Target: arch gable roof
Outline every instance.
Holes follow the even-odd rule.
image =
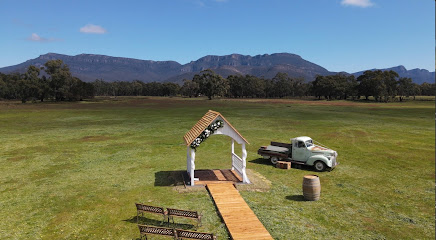
[[[227,124],[238,135],[248,144],[250,144],[224,117],[221,113],[214,111],[210,110],[191,128],[192,129],[183,136],[186,146],[189,146],[203,131],[219,117]]]

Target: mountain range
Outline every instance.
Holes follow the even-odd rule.
[[[244,75],[248,74],[260,77],[271,78],[275,76],[278,72],[283,72],[292,77],[303,77],[307,82],[315,79],[316,75],[331,75],[338,72],[332,72],[314,63],[308,61],[302,58],[298,55],[287,53],[281,53],[258,55],[254,56],[235,54],[220,56],[209,55],[183,65],[175,61],[159,61],[145,60],[90,54],[83,54],[72,56],[54,53],[48,53],[22,63],[8,67],[0,68],[0,72],[4,73],[19,72],[25,72],[28,66],[33,65],[41,68],[48,60],[60,59],[69,66],[71,73],[82,80],[88,82],[97,79],[102,79],[106,81],[128,81],[139,80],[145,82],[150,82],[154,81],[163,82],[175,82],[180,83],[185,79],[192,79],[194,75],[206,69],[210,69],[224,77],[237,74]],[[416,83],[420,84],[424,82],[434,83],[435,79],[435,72],[430,72],[424,69],[416,69],[408,70],[403,66],[399,66],[380,70],[394,70],[402,77],[410,77]],[[357,77],[365,71],[360,72],[350,73]],[[340,73],[349,74],[345,72]]]

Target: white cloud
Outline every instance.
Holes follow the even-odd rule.
[[[364,8],[373,6],[375,4],[370,1],[372,0],[342,0],[341,4],[345,6],[353,6],[360,7]]]
[[[80,32],[84,33],[95,34],[104,34],[108,31],[107,30],[100,26],[92,24],[88,24],[81,28],[80,27]]]
[[[43,41],[44,39],[45,38],[41,38],[38,34],[34,33],[33,32],[29,38],[29,40],[34,41]]]
[[[206,5],[203,1],[199,0],[195,1],[195,3],[200,7],[205,7]]]
[[[27,38],[28,41],[41,42],[48,42],[61,41],[61,39],[50,38],[46,38],[42,37],[35,33],[32,33],[30,37]]]

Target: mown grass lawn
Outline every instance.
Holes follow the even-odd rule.
[[[275,239],[435,239],[435,101],[412,101],[400,103],[374,103],[334,101],[268,100],[249,99],[239,100],[216,99],[144,98],[98,98],[92,101],[76,103],[54,103],[22,104],[11,102],[0,102],[0,239],[134,239],[138,237],[135,202],[142,202],[158,206],[198,210],[204,215],[203,224],[198,230],[218,234],[219,239],[227,239],[228,235],[206,190],[178,193],[172,185],[171,172],[186,169],[186,150],[182,137],[209,109],[221,112],[251,144],[248,147],[247,167],[273,182],[268,192],[241,191],[243,197]],[[272,140],[286,142],[290,137],[309,136],[337,151],[340,164],[334,171],[319,173],[322,189],[320,201],[312,202],[302,201],[302,177],[307,174],[315,174],[309,169],[280,170],[260,159],[256,152],[259,146],[266,145]],[[212,136],[197,149],[196,169],[230,168],[230,139],[224,136]],[[177,227],[190,229],[196,222],[179,220]],[[147,215],[147,224],[159,224],[159,216]]]

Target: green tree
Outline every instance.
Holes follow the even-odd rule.
[[[359,95],[364,96],[367,101],[369,96],[372,96],[378,101],[384,87],[381,85],[383,84],[382,77],[382,71],[378,70],[374,71],[367,70],[369,71],[365,71],[362,75],[357,78],[357,80],[359,83],[358,92],[359,90]]]
[[[194,96],[196,97],[198,95],[199,89],[199,85],[198,83],[191,80],[184,79],[183,81],[183,85],[180,90],[181,94],[184,96],[189,96],[190,98]]]
[[[22,75],[18,73],[12,73],[3,76],[3,80],[5,84],[3,90],[3,98],[8,99],[16,99],[20,98],[18,82],[22,79]]]
[[[274,91],[276,96],[280,98],[282,98],[286,96],[290,96],[292,93],[292,82],[291,78],[287,75],[287,73],[278,72],[272,80],[274,83]]]
[[[49,80],[49,85],[52,91],[54,97],[56,101],[60,101],[64,99],[65,99],[66,91],[65,86],[66,88],[67,81],[72,81],[72,76],[67,65],[62,62],[64,61],[60,60],[52,60],[48,61],[44,64],[45,68],[45,72],[50,75]]]
[[[226,94],[229,88],[229,83],[228,85],[227,79],[222,78],[221,76],[215,73],[212,70],[208,69],[201,72],[201,75],[196,74],[193,79],[194,82],[198,83],[200,92],[201,93],[207,96],[210,100],[215,96],[222,96]]]
[[[39,79],[40,69],[32,65],[28,67],[27,71],[23,74],[21,78],[18,82],[18,93],[22,102],[22,103],[26,103],[29,99],[33,100],[39,97],[39,89],[38,85]]]
[[[382,100],[386,101],[393,100],[397,93],[397,83],[398,83],[397,79],[399,76],[396,72],[391,70],[389,71],[384,71],[378,70],[372,71],[368,70],[363,74],[356,79],[359,83],[359,95],[363,95],[367,100],[369,96],[373,96],[376,101],[382,101]]]
[[[384,90],[383,88],[384,98],[387,103],[390,100],[394,100],[397,94],[397,86],[398,82],[397,80],[399,76],[395,71],[391,70],[389,71],[383,71],[382,75],[383,81],[383,85],[385,88]]]
[[[2,73],[0,73],[0,99],[3,98],[5,98],[6,92],[7,91],[6,88],[7,86],[5,81],[6,77],[6,75]]]
[[[358,83],[355,78],[354,75],[349,75],[346,79],[347,83],[345,93],[344,99],[346,99],[350,96],[351,96],[353,100],[357,98],[359,98],[358,87]]]
[[[245,77],[244,77],[240,75],[231,75],[227,77],[227,79],[229,86],[229,95],[233,96],[235,98],[243,97],[244,95]]]
[[[83,82],[79,78],[75,77],[71,77],[73,78],[68,79],[65,87],[66,92],[65,93],[65,98],[69,101],[76,101],[80,100],[81,101],[85,98],[92,98],[94,95],[94,90],[92,84]]]
[[[38,97],[41,102],[45,101],[44,100],[44,99],[49,98],[51,90],[50,92],[49,80],[45,77],[47,76],[42,76],[38,81]]]
[[[180,87],[179,85],[175,83],[168,82],[163,84],[163,96],[175,96],[179,93],[180,89]]]
[[[403,77],[399,79],[398,84],[398,93],[400,101],[400,102],[403,101],[404,97],[408,97],[412,95],[413,95],[413,88],[414,86],[411,78],[407,78]]]
[[[318,75],[314,81],[312,83],[312,93],[319,99],[323,96],[327,99],[332,99],[332,97],[336,95],[338,91],[336,90],[335,77],[329,76],[324,76]]]
[[[265,82],[265,94],[266,98],[271,98],[276,97],[275,89],[275,85],[273,81],[274,80],[268,79],[266,79]]]
[[[150,83],[146,83],[144,89],[144,96],[163,96],[164,92],[163,85],[160,83],[156,82],[152,82]]]
[[[435,83],[429,84],[431,83],[423,82],[420,87],[421,89],[421,94],[425,96],[435,96],[436,92],[436,85]]]
[[[413,100],[415,100],[417,95],[421,95],[422,93],[421,94],[421,89],[420,85],[419,85],[415,83],[412,84],[412,88],[411,95],[413,96]],[[435,85],[434,83],[433,86]],[[435,87],[434,89],[436,90]]]
[[[246,94],[247,92],[246,96],[260,98],[265,96],[265,80],[252,75],[246,75],[245,78],[246,80],[243,82],[246,84],[245,88],[247,89]]]
[[[301,97],[304,96],[307,90],[307,86],[305,83],[305,79],[301,77],[299,78],[293,78],[291,82],[292,86],[291,87],[291,96],[293,97],[297,96]]]
[[[142,95],[143,89],[144,87],[144,83],[142,81],[136,80],[131,83],[132,87],[133,95],[138,96]]]
[[[113,91],[112,87],[110,83],[106,82],[102,79],[96,79],[95,81],[90,84],[92,84],[95,91],[95,95],[100,96],[109,96],[113,95]]]

